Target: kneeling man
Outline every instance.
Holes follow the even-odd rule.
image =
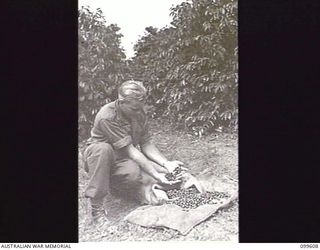
[[[141,190],[141,186],[153,183],[157,183],[161,185],[173,185],[180,181],[169,181],[165,178],[165,174],[172,171],[177,167],[181,167],[183,163],[175,160],[169,161],[157,148],[151,141],[151,136],[148,129],[148,124],[144,106],[146,98],[146,90],[142,83],[137,81],[126,81],[118,88],[118,100],[104,105],[96,115],[93,127],[91,131],[91,136],[87,143],[87,147],[84,153],[86,170],[91,177],[85,192],[85,196],[90,199],[93,221],[100,224],[106,222],[106,211],[103,206],[103,200],[109,194],[110,186],[118,186],[124,190],[130,191]]]

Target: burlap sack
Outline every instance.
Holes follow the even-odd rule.
[[[192,186],[195,186],[197,190],[201,193],[205,191],[205,189],[199,181],[193,176],[189,173],[185,173],[183,176],[181,183],[174,185],[168,186],[170,185],[161,185],[157,183],[153,182],[144,183],[146,184],[140,186],[138,191],[137,192],[137,198],[141,204],[155,205],[159,205],[163,204],[170,199],[167,197],[166,191],[171,189],[188,188]]]
[[[179,206],[172,204],[163,204],[167,196],[162,193],[165,191],[154,191],[157,190],[162,190],[153,186],[148,189],[150,192],[149,202],[154,202],[148,204],[162,204],[157,206],[153,205],[148,205],[140,207],[128,214],[124,219],[132,223],[146,227],[159,228],[163,227],[175,229],[183,235],[188,234],[193,227],[202,222],[219,210],[230,206],[234,200],[238,198],[237,183],[233,182],[229,182],[223,179],[221,180],[215,177],[199,179],[198,181],[195,177],[191,176],[182,183],[182,187],[186,188],[193,185],[200,191],[213,191],[226,192],[231,196],[227,199],[221,200],[221,202],[217,204],[212,204],[202,205],[194,209],[190,209],[189,211],[185,211]]]

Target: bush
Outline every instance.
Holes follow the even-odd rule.
[[[190,2],[184,2],[171,9],[172,27],[168,27],[158,30],[152,27],[147,27],[145,36],[141,38],[135,46],[136,55],[130,63],[132,77],[144,81],[149,91],[149,101],[155,104],[156,112],[160,115],[171,119],[191,129],[200,136],[204,133],[219,127],[236,129],[238,121],[238,106],[237,99],[238,77],[237,73],[238,69],[237,58],[238,54],[237,41],[237,2],[233,0],[194,0]]]
[[[114,24],[107,25],[100,9],[98,9],[94,12],[86,7],[82,7],[79,11],[79,23],[78,27],[79,45],[79,95],[79,135],[81,140],[87,137],[97,111],[107,102],[116,99],[117,93],[117,87],[124,79],[126,72],[125,54],[120,46],[120,39],[122,35],[119,32],[120,28]]]
[[[118,26],[114,24],[107,25],[100,8],[94,12],[83,6],[79,11],[79,130],[80,140],[87,137],[97,112],[104,104],[117,98],[117,87],[124,81],[130,79],[142,80],[148,89],[148,103],[153,105],[155,114],[191,130],[198,135],[208,133],[217,128],[236,129],[238,121],[238,104],[237,100],[238,82],[238,75],[237,18],[237,0],[190,0],[171,8],[172,25],[159,30],[152,27],[147,27],[145,34],[135,45],[135,56],[129,60],[125,60],[125,54],[120,45],[121,34]]]

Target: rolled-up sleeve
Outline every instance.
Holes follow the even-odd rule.
[[[99,125],[100,129],[106,136],[108,140],[108,141],[115,149],[119,149],[129,145],[132,143],[132,138],[127,128],[121,125],[115,121],[106,119],[103,119],[99,121]]]

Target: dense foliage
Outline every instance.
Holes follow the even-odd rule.
[[[238,111],[237,106],[237,87],[238,83],[237,70],[237,2],[233,0],[192,0],[181,4],[171,9],[171,16],[173,17],[172,26],[158,30],[152,27],[146,28],[146,33],[135,46],[136,54],[131,63],[131,70],[135,78],[143,80],[150,91],[149,101],[155,103],[158,114],[172,119],[180,124],[184,124],[200,135],[214,128],[235,128],[237,124]]]
[[[79,124],[83,135],[87,137],[87,133],[96,113],[102,105],[116,98],[116,88],[123,81],[131,78],[143,81],[149,92],[148,100],[149,104],[154,105],[156,115],[171,120],[192,130],[195,134],[200,135],[218,128],[229,128],[233,129],[237,128],[238,116],[237,89],[238,88],[237,7],[237,0],[189,0],[171,8],[172,23],[170,27],[159,29],[147,26],[145,34],[135,45],[135,56],[131,59],[125,61],[125,55],[120,45],[121,31],[115,24],[107,25],[100,9],[92,13],[88,8],[82,7],[79,11]]]
[[[123,81],[126,74],[126,68],[125,55],[123,50],[120,46],[120,40],[122,35],[119,33],[120,29],[117,25],[113,24],[107,25],[100,9],[94,12],[86,7],[82,7],[79,11],[78,26],[79,60],[78,64],[79,70],[79,134],[81,138],[87,137],[90,128],[94,119],[95,115],[101,106],[110,101],[116,98],[116,93],[117,85]]]

